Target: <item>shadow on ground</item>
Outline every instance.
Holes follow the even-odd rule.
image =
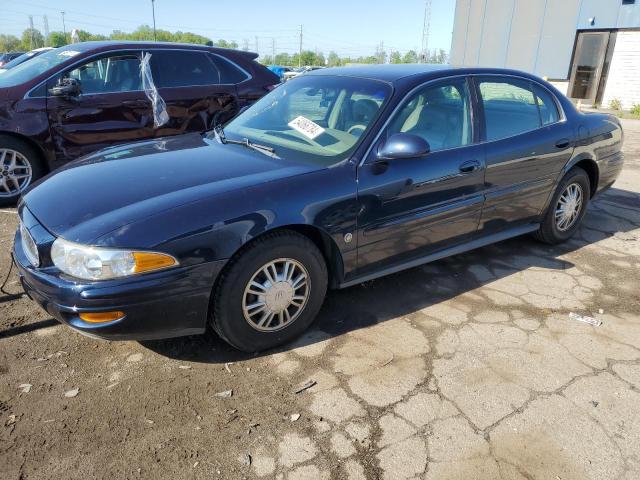
[[[519,237],[385,277],[346,289],[329,292],[322,309],[311,330],[321,332],[326,335],[305,335],[299,340],[275,350],[253,354],[239,352],[229,346],[210,330],[204,335],[156,341],[142,342],[145,347],[161,355],[180,360],[207,363],[219,363],[237,361],[287,350],[325,340],[327,336],[336,337],[358,329],[416,312],[531,267],[562,270],[574,267],[571,263],[558,258],[592,243],[638,228],[640,224],[624,216],[624,210],[640,210],[640,195],[634,192],[611,188],[591,205],[581,228],[573,239],[561,245],[551,246],[539,243],[530,236]],[[593,224],[599,224],[599,217],[606,214],[607,208],[620,210],[620,216],[615,217],[615,228],[604,224],[602,230],[593,228]],[[468,269],[473,265],[489,265],[496,267],[492,270],[493,276],[485,281],[479,281]]]

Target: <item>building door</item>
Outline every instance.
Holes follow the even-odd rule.
[[[571,98],[584,100],[586,104],[595,105],[598,101],[598,94],[601,81],[607,75],[604,71],[605,63],[611,32],[607,31],[605,32],[578,32],[578,35],[572,64],[570,82],[569,95]]]

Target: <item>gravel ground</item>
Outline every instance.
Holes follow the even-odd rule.
[[[60,325],[22,294],[14,271],[0,297],[0,479],[97,478],[165,478],[410,479],[640,479],[640,135],[640,121],[626,121],[626,167],[615,186],[591,205],[579,234],[564,246],[546,247],[525,236],[345,290],[330,293],[314,329],[296,343],[276,351],[252,357],[232,351],[212,334],[157,342],[105,342],[88,339]],[[12,209],[0,211],[0,279],[6,276],[17,217]],[[591,326],[568,316],[572,312],[601,319],[601,326]],[[309,380],[313,386],[295,394]]]

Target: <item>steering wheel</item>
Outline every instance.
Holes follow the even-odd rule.
[[[351,126],[347,131],[348,134],[353,134],[351,135],[358,136],[353,133],[354,131],[359,129],[360,131],[361,129],[360,134],[366,130],[366,126],[361,124],[358,124]]]

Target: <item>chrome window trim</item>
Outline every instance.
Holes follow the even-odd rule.
[[[169,51],[183,51],[198,52],[219,57],[231,64],[243,72],[248,77],[244,80],[236,84],[232,83],[219,83],[214,85],[227,86],[240,85],[254,78],[252,74],[245,69],[231,60],[215,52],[203,49],[183,48],[173,48],[151,47],[138,50],[114,50],[96,53],[81,59],[76,62],[69,65],[63,69],[51,75],[26,92],[22,99],[33,98],[47,98],[47,96],[30,96],[31,92],[46,84],[47,82],[61,73],[73,68],[87,61],[87,63],[93,59],[104,55],[117,54],[121,52],[137,52],[141,53],[149,51],[151,54],[154,50]],[[90,95],[97,95],[119,93],[123,93],[144,92],[144,90],[130,90],[125,92],[107,92],[92,94]],[[157,87],[160,88],[185,88],[207,86],[212,84],[206,84],[204,85],[188,85],[176,87]]]

